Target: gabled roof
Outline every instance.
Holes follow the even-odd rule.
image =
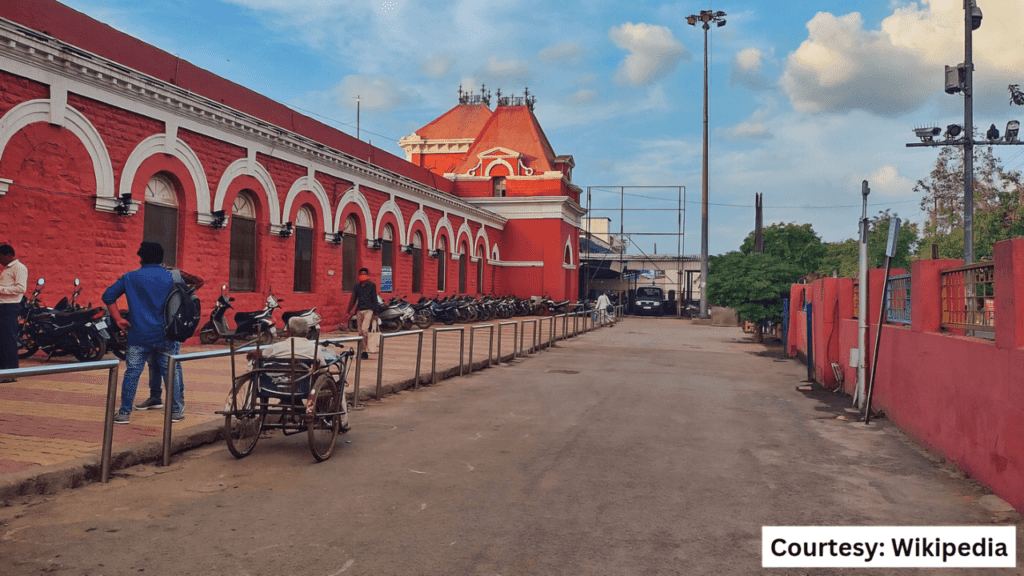
[[[511,149],[523,155],[522,160],[523,164],[538,174],[553,170],[554,153],[548,140],[532,111],[526,106],[499,106],[491,115],[461,163],[455,170],[455,174],[463,174],[475,167],[479,161],[479,154],[495,148]]]
[[[424,139],[455,139],[476,138],[492,115],[491,109],[482,104],[460,104],[450,110],[414,133]]]

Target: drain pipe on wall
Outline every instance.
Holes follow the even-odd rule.
[[[857,371],[857,379],[854,397],[854,407],[861,408],[863,404],[865,390],[866,342],[868,326],[867,312],[868,308],[868,249],[868,230],[867,207],[868,196],[870,192],[868,181],[864,180],[862,184],[862,193],[863,201],[860,225],[859,264],[858,277],[859,288],[858,305],[858,351],[856,363]]]

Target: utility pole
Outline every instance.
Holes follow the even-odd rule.
[[[973,21],[975,11],[977,11],[977,23],[980,27],[981,17],[981,10],[975,5],[976,0],[964,0],[965,20],[965,51],[964,68],[965,74],[963,90],[964,94],[964,178],[964,264],[974,263],[973,224],[974,201],[973,154],[974,137],[973,124],[973,79],[972,32],[975,27]]]
[[[704,31],[704,82],[703,105],[703,143],[702,166],[702,231],[700,316],[703,319],[709,318],[708,304],[706,291],[708,272],[708,210],[709,202],[708,179],[708,32],[712,21],[720,28],[726,24],[725,13],[721,11],[702,10],[698,15],[691,15],[686,17],[688,24],[695,26],[697,22],[702,22],[702,27]]]
[[[360,135],[360,97],[358,94],[355,98],[357,102],[357,140],[361,140]]]

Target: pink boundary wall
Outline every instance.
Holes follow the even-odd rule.
[[[1024,513],[1024,237],[996,243],[994,250],[996,340],[965,337],[962,331],[941,331],[940,271],[961,265],[959,260],[922,260],[911,263],[912,325],[883,324],[872,406],[885,412],[894,423],[924,445],[944,456],[967,474],[990,487],[1000,497]],[[808,285],[791,286],[790,332],[786,345],[788,355],[806,354],[806,320],[802,305],[807,297],[814,303],[814,369],[816,380],[826,387],[837,385],[830,366],[835,361],[841,366],[846,392],[852,394],[856,384],[856,368],[849,364],[851,348],[857,347],[857,321],[853,316],[856,306],[851,278],[825,278]],[[869,271],[868,370],[877,327],[883,270]]]

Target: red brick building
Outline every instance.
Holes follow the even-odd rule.
[[[398,158],[50,0],[0,2],[0,241],[10,242],[29,268],[30,281],[45,276],[49,303],[70,292],[74,277],[83,279],[83,301],[98,302],[101,291],[122,273],[137,266],[136,247],[145,238],[162,242],[168,262],[207,278],[200,296],[208,310],[223,284],[230,286],[237,310],[259,309],[268,292],[286,300],[286,309],[316,306],[330,324],[340,320],[358,267],[366,267],[379,277],[382,290],[414,300],[424,296],[489,293],[570,298],[576,294],[580,189],[571,183],[572,157],[555,155],[533,113],[532,97],[499,98],[495,108],[463,98],[459,105],[400,142],[408,158]]]

